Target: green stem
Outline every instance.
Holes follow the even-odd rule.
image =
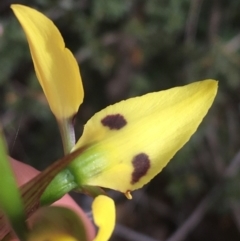
[[[75,144],[75,136],[74,127],[72,122],[72,118],[68,118],[68,119],[57,120],[61,136],[63,145],[64,153],[66,155],[70,153]]]
[[[36,210],[39,206],[44,205],[48,205],[57,200],[74,188],[76,188],[77,184],[74,177],[67,167],[73,160],[78,159],[79,155],[84,152],[85,148],[81,148],[67,155],[55,162],[50,166],[34,178],[32,179],[21,187],[21,193],[23,201],[27,215],[29,215]],[[40,203],[38,202],[40,198]]]
[[[69,192],[74,189],[78,186],[76,182],[75,181],[73,176],[68,168],[66,168],[57,174],[56,176],[50,184],[45,190],[40,200],[41,206],[49,205],[58,200],[63,196]]]

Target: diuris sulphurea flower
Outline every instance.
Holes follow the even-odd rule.
[[[173,89],[148,94],[143,96],[129,99],[108,107],[93,116],[85,125],[83,134],[73,149],[88,147],[80,156],[81,161],[75,161],[69,165],[70,169],[80,177],[75,179],[82,185],[88,185],[101,186],[116,189],[125,193],[140,187],[158,173],[162,170],[162,169],[173,156],[189,139],[195,131],[210,107],[215,97],[217,90],[217,82],[213,80],[205,80],[181,87],[171,88]],[[54,48],[56,42],[63,42],[62,38],[57,29],[49,19],[42,14],[35,10],[21,5],[13,5],[12,7],[27,36],[35,67],[40,83],[45,82],[44,86],[51,91],[52,85],[60,86],[57,95],[53,95],[49,90],[50,97],[47,97],[50,106],[54,103],[56,99],[67,99],[64,88],[61,86],[67,85],[70,91],[75,88],[75,81],[70,81],[72,76],[67,76],[68,72],[75,72],[76,66],[76,60],[71,59],[68,69],[59,67],[59,62],[64,61],[59,59],[59,51],[62,52],[63,45],[58,49]],[[38,72],[45,73],[55,73],[50,68],[57,69],[58,75],[65,76],[60,82],[52,75],[43,78],[39,76]],[[61,105],[71,109],[71,105],[75,106],[77,104],[65,103]],[[45,54],[51,60],[50,63],[42,61]],[[124,178],[117,178],[117,172],[124,173]],[[78,171],[84,169],[86,166],[86,171]],[[54,39],[51,37],[54,32]],[[40,54],[35,54],[38,50]],[[48,49],[44,46],[50,46]],[[64,55],[61,58],[66,59]],[[78,94],[83,96],[82,92]],[[81,167],[77,168],[79,164]]]
[[[184,86],[147,94],[142,96],[129,99],[110,106],[95,114],[86,124],[82,135],[76,145],[71,147],[71,153],[55,163],[33,180],[21,188],[23,200],[27,213],[37,206],[50,204],[72,189],[80,190],[94,194],[95,198],[93,204],[94,219],[99,228],[95,241],[103,241],[108,239],[114,227],[115,217],[114,201],[100,193],[98,187],[114,189],[123,193],[131,199],[131,191],[140,188],[147,183],[163,169],[179,149],[187,142],[197,129],[212,104],[217,92],[217,80],[204,80]],[[20,22],[26,34],[36,73],[51,108],[58,121],[71,118],[76,112],[83,99],[82,85],[77,63],[70,51],[65,48],[62,38],[52,21],[37,11],[28,7],[20,5],[12,5],[12,9]],[[66,150],[66,154],[70,151],[69,146]],[[33,193],[38,195],[32,198]],[[0,220],[0,229],[2,224]]]

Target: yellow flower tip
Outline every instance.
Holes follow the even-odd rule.
[[[10,6],[22,26],[27,38],[37,77],[40,83],[53,113],[58,120],[69,118],[74,116],[83,100],[84,93],[78,65],[76,60],[71,52],[66,48],[62,36],[53,22],[41,13],[29,7],[17,4],[14,4]]]
[[[94,200],[92,205],[92,209],[94,221],[96,225],[97,225],[99,229],[94,241],[107,241],[110,237],[114,229],[115,223],[115,206],[114,201],[110,198],[106,196],[102,195],[98,195]]]

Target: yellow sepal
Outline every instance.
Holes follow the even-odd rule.
[[[168,90],[147,94],[143,96],[129,99],[108,107],[97,113],[89,120],[85,126],[83,134],[74,149],[84,146],[90,146],[80,158],[70,164],[71,169],[79,179],[80,184],[98,186],[114,189],[127,194],[131,191],[141,187],[148,182],[163,169],[176,152],[185,144],[196,130],[212,104],[217,92],[217,81],[211,80],[197,82],[181,87],[176,87]]]
[[[48,101],[50,108],[58,120],[70,118],[77,112],[80,105],[82,103],[84,94],[78,65],[72,53],[65,46],[62,36],[52,21],[41,13],[31,8],[22,5],[14,4],[11,6],[25,33],[29,44],[31,54],[33,61],[36,74]]]
[[[106,196],[102,195],[100,195],[95,198],[92,205],[92,209],[94,221],[95,223],[98,227],[99,228],[96,236],[93,241],[107,241],[110,237],[113,231],[115,224],[115,208],[114,201],[110,198]]]

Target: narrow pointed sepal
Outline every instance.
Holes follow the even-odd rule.
[[[50,107],[57,119],[64,119],[72,117],[77,112],[79,107],[83,100],[83,88],[78,65],[72,53],[65,46],[62,36],[52,21],[41,13],[31,8],[22,5],[14,4],[11,6],[27,37],[37,77],[40,83],[48,101]]]
[[[115,226],[115,221],[116,217],[115,210],[115,206],[114,201],[110,198],[106,196],[102,195],[101,195],[97,197],[96,197],[93,202],[92,207],[93,216],[95,224],[98,226],[98,231],[96,236],[93,241],[105,241],[109,240]]]
[[[90,146],[79,157],[70,164],[71,169],[74,173],[75,177],[80,177],[78,181],[82,185],[87,185],[100,186],[117,190],[127,194],[131,191],[139,188],[148,182],[163,169],[176,152],[187,142],[196,130],[212,104],[217,92],[217,81],[211,80],[206,80],[187,85],[182,87],[178,87],[163,91],[147,94],[143,96],[129,99],[108,107],[97,113],[89,120],[85,126],[83,134],[74,149],[77,149],[83,146]]]

